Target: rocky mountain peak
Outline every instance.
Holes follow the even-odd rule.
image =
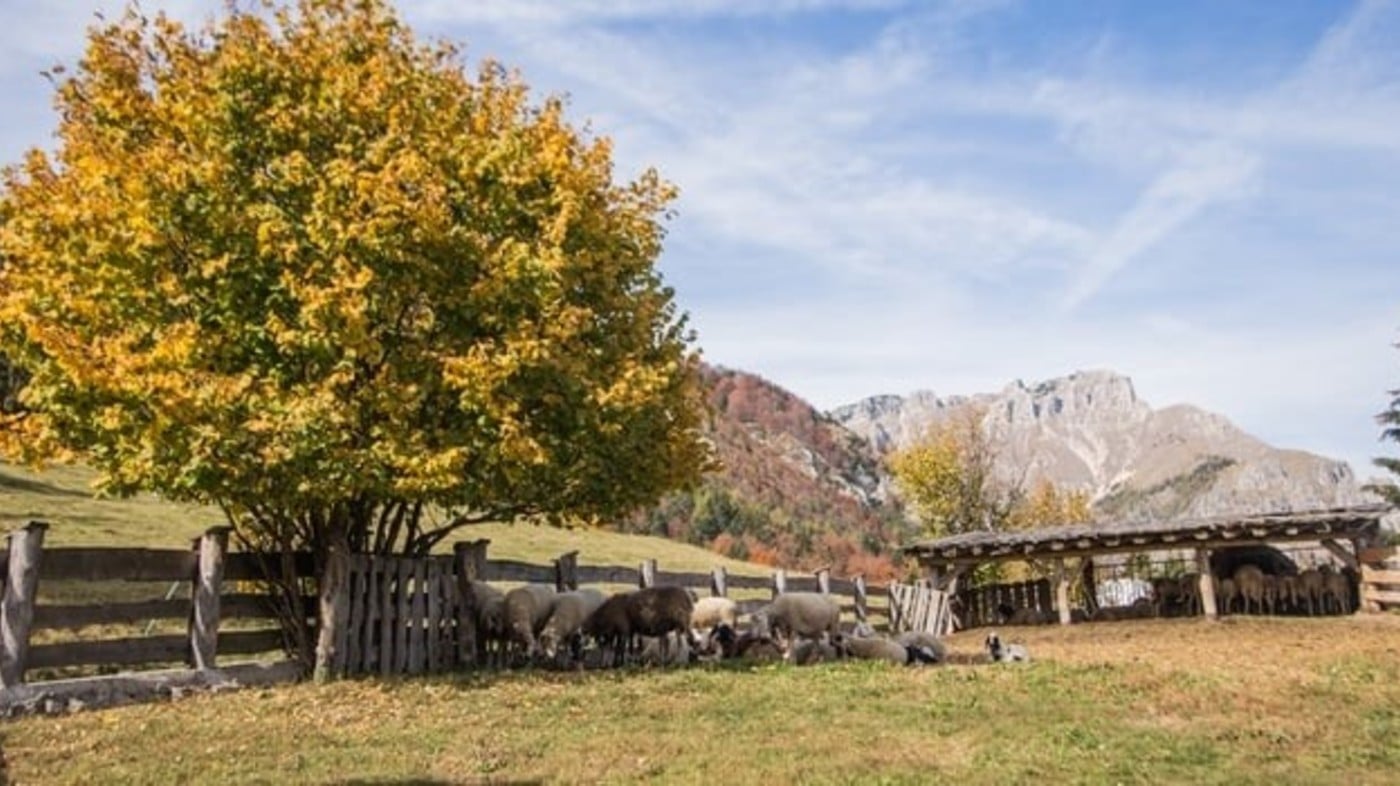
[[[1086,491],[1099,501],[1101,511],[1116,518],[1209,515],[1351,505],[1367,501],[1346,464],[1299,451],[1278,450],[1245,433],[1226,418],[1186,404],[1155,410],[1138,397],[1131,378],[1111,371],[1083,371],[1040,382],[1014,381],[997,393],[939,399],[931,393],[917,393],[906,397],[882,396],[878,406],[853,405],[834,410],[832,416],[885,454],[913,444],[934,424],[969,404],[983,410],[983,427],[999,450],[999,473],[1031,483],[1046,479],[1061,487]]]

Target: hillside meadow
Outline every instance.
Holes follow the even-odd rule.
[[[821,783],[1394,783],[1400,776],[1400,618],[1173,620],[1005,630],[1008,638],[1027,642],[1035,660],[1027,666],[979,663],[980,631],[951,638],[956,664],[919,669],[843,662],[803,668],[775,665],[578,673],[526,672],[296,686],[194,696],[168,703],[12,721],[0,728],[14,783],[504,783],[508,782]]]
[[[576,673],[524,672],[298,685],[191,696],[172,702],[9,721],[0,726],[0,739],[13,783],[373,783],[626,782],[983,783],[1392,783],[1400,778],[1400,616],[1312,619],[1163,620],[1003,630],[1005,639],[1027,643],[1035,660],[1027,666],[994,666],[981,661],[981,630],[953,636],[953,664],[919,670],[853,662],[798,668],[778,664]],[[9,527],[35,517],[51,522],[50,545],[137,545],[176,549],[220,518],[215,512],[156,499],[93,500],[88,471],[73,467],[38,473],[0,464],[0,522]],[[691,571],[725,563],[732,572],[765,573],[769,570],[661,539],[498,524],[472,528],[464,537],[490,537],[494,557],[540,561],[577,548],[584,562],[626,564],[657,557],[664,569]]]

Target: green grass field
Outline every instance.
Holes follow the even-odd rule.
[[[295,686],[191,697],[177,702],[14,721],[0,728],[15,783],[457,783],[541,781],[595,783],[967,783],[1390,784],[1400,778],[1400,618],[1173,620],[1004,630],[1029,645],[1036,661],[1026,666],[977,663],[981,632],[953,636],[956,665],[915,669],[866,663],[839,663],[803,668],[775,665],[597,673],[525,673]]]
[[[1400,616],[1314,619],[1168,620],[1003,630],[1005,639],[1027,643],[1036,661],[1024,667],[979,663],[982,630],[953,636],[954,665],[916,669],[847,662],[800,669],[779,664],[589,673],[528,672],[294,686],[232,692],[58,717],[29,717],[0,724],[0,739],[13,783],[447,783],[544,782],[787,783],[1392,783],[1400,781]],[[35,517],[51,522],[50,545],[115,544],[178,548],[220,517],[207,509],[171,505],[158,499],[92,500],[85,487],[91,476],[73,467],[39,475],[0,465],[0,519],[13,524]],[[463,537],[490,537],[494,557],[541,561],[576,548],[586,563],[629,565],[654,556],[666,570],[702,570],[722,562],[735,572],[767,572],[667,540],[501,525],[473,529]]]
[[[215,508],[176,504],[150,495],[129,499],[96,499],[91,488],[94,472],[82,467],[56,467],[37,472],[0,462],[0,528],[7,532],[34,518],[51,524],[45,540],[47,546],[135,546],[155,548],[188,548],[191,541],[209,527],[224,524],[223,514]],[[767,576],[771,568],[733,560],[696,547],[661,538],[623,535],[607,531],[584,529],[570,530],[524,524],[485,524],[461,530],[459,540],[490,539],[489,557],[546,563],[565,552],[579,550],[582,564],[632,566],[647,558],[657,559],[662,570],[695,572],[722,565],[731,573]]]

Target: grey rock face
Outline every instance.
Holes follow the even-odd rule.
[[[872,398],[832,411],[832,417],[886,453],[914,444],[931,426],[971,407],[982,413],[981,425],[998,449],[998,472],[1006,479],[1031,484],[1045,479],[1059,486],[1089,492],[1104,519],[1129,520],[1146,517],[1187,517],[1342,506],[1369,502],[1345,463],[1300,451],[1276,449],[1247,434],[1221,416],[1185,404],[1155,410],[1138,397],[1130,378],[1107,371],[1088,371],[1033,384],[1015,381],[996,394],[941,398],[930,392]]]

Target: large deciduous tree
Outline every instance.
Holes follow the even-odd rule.
[[[609,141],[572,128],[559,98],[533,99],[520,77],[491,62],[470,73],[452,46],[420,44],[382,0],[304,0],[292,6],[229,12],[194,32],[163,16],[127,15],[93,28],[77,68],[53,75],[59,120],[53,152],[36,149],[4,173],[0,220],[0,349],[30,373],[20,412],[3,420],[3,451],[32,461],[77,455],[97,469],[105,492],[153,491],[174,499],[221,505],[244,538],[277,548],[310,547],[322,557],[339,551],[424,552],[461,525],[484,520],[613,516],[691,482],[709,458],[698,431],[702,410],[692,336],[655,268],[673,187],[649,170],[630,182],[614,181]]]

